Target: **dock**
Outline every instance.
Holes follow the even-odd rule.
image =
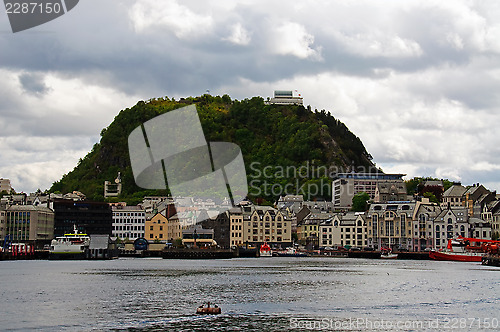
[[[202,249],[180,248],[173,248],[162,251],[161,256],[165,259],[228,259],[237,257],[237,251],[233,250],[221,249]]]

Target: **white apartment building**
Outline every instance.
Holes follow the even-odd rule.
[[[143,238],[145,235],[145,229],[146,215],[144,210],[139,206],[123,206],[120,205],[112,207],[113,214],[112,229],[112,235],[117,237],[121,239],[125,239],[134,240],[138,238]]]

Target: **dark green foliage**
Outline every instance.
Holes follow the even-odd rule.
[[[446,179],[440,179],[429,177],[416,177],[405,181],[408,195],[413,195],[417,194],[417,195],[426,197],[431,198],[430,200],[432,203],[434,199],[438,204],[441,199],[443,193],[453,185],[453,182]],[[430,186],[425,186],[425,181],[441,181],[444,187]],[[427,197],[425,193],[429,193]]]
[[[356,194],[353,196],[352,203],[352,211],[357,212],[363,212],[367,210],[368,208],[368,203],[367,203],[370,198],[368,194],[366,192],[363,192]]]
[[[90,198],[103,201],[104,181],[113,181],[120,171],[124,190],[119,200],[131,203],[139,202],[146,195],[169,195],[168,190],[145,190],[136,186],[130,165],[127,140],[131,131],[146,121],[160,114],[191,104],[196,104],[200,119],[207,141],[226,141],[238,144],[242,151],[246,167],[251,199],[259,198],[261,202],[273,203],[280,194],[290,194],[303,193],[308,200],[318,196],[329,200],[331,196],[329,173],[325,171],[320,174],[283,174],[278,171],[288,167],[296,168],[303,167],[327,169],[331,166],[340,171],[345,170],[352,165],[372,168],[371,158],[358,138],[348,130],[346,126],[326,112],[312,112],[301,106],[265,105],[263,98],[257,97],[240,101],[233,100],[227,95],[220,97],[206,94],[199,97],[182,98],[178,102],[167,97],[138,102],[135,106],[121,111],[109,126],[101,131],[101,141],[80,161],[73,171],[63,176],[61,180],[53,184],[51,191],[69,192],[75,190],[81,191]],[[264,177],[262,171],[267,165],[270,176]],[[275,190],[269,190],[274,186]]]
[[[422,195],[427,198],[428,198],[430,202],[434,203],[438,203],[439,204],[440,202],[436,196],[431,192],[426,192]]]

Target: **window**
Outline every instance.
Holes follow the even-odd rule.
[[[152,224],[150,227],[150,231],[153,231],[154,227]]]

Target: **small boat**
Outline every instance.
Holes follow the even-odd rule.
[[[216,305],[212,307],[210,306],[210,302],[208,302],[206,306],[202,305],[197,308],[196,313],[196,314],[211,315],[221,314],[221,308]]]
[[[289,247],[284,251],[279,252],[276,254],[280,257],[306,257],[309,255],[306,253],[302,252],[298,252],[295,248]]]
[[[269,245],[268,245],[266,241],[265,243],[261,245],[259,255],[260,253],[260,257],[272,257],[272,251]]]
[[[383,259],[396,259],[398,258],[398,254],[394,253],[391,252],[393,251],[389,248],[382,248],[380,258]]]

